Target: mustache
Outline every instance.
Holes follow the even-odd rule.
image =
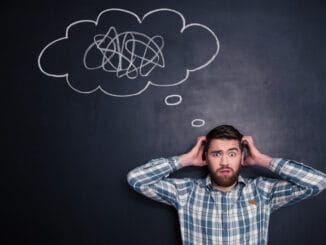
[[[216,169],[216,172],[218,172],[222,170],[229,170],[233,172],[234,172],[232,168],[228,167],[223,167]]]

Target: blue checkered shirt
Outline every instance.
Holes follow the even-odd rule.
[[[267,244],[269,219],[271,212],[281,207],[293,204],[311,196],[316,195],[326,188],[326,174],[298,162],[276,158],[271,161],[269,169],[279,175],[281,179],[275,179],[263,177],[259,177],[252,179],[239,176],[237,185],[230,192],[223,192],[213,188],[209,174],[205,179],[195,179],[187,178],[183,179],[167,178],[171,173],[182,168],[178,156],[170,158],[161,158],[152,160],[146,164],[136,168],[128,173],[128,183],[138,192],[157,201],[171,205],[177,209],[180,223],[183,245],[197,244],[230,244],[238,245]]]

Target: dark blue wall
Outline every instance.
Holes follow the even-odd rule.
[[[325,125],[326,117],[326,31],[326,4],[322,1],[235,1],[225,0],[133,1],[129,0],[109,1],[21,1],[13,0],[4,4],[2,38],[5,42],[1,56],[3,99],[2,114],[4,149],[2,155],[1,182],[2,190],[1,240],[26,244],[181,244],[177,213],[172,208],[145,198],[131,190],[126,181],[128,171],[152,158],[177,155],[189,150],[198,136],[206,134],[208,130],[217,125],[227,123],[238,127],[245,135],[252,135],[259,149],[268,155],[299,160],[326,173]],[[182,13],[188,23],[196,22],[208,26],[219,38],[220,50],[215,60],[205,68],[191,74],[185,83],[172,87],[150,87],[139,96],[124,98],[110,97],[99,91],[88,95],[77,93],[68,86],[64,79],[45,76],[38,67],[37,60],[42,49],[50,42],[64,35],[66,27],[72,22],[83,19],[95,19],[100,12],[109,8],[120,8],[127,9],[141,16],[151,10],[159,8],[172,8]],[[296,205],[279,210],[271,216],[269,244],[321,244],[325,244],[326,192],[319,196]],[[183,99],[179,106],[166,106],[164,100],[169,94],[180,94]],[[182,170],[181,175],[203,176],[206,171],[191,168]],[[206,122],[205,126],[198,128],[191,127],[191,121],[195,118],[203,118]],[[204,55],[203,46],[192,43],[199,55]],[[50,65],[61,68],[63,60],[55,60]],[[186,48],[182,50],[181,63],[188,58]]]

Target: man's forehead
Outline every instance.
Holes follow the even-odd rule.
[[[236,148],[240,149],[239,145],[239,141],[236,139],[213,139],[210,143],[210,150],[227,150],[232,148]]]

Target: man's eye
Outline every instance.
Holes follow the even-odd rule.
[[[215,153],[217,152],[213,153],[213,156],[216,157],[220,156],[220,153]]]
[[[229,155],[231,157],[235,157],[236,155],[236,153],[232,152],[230,152]]]

